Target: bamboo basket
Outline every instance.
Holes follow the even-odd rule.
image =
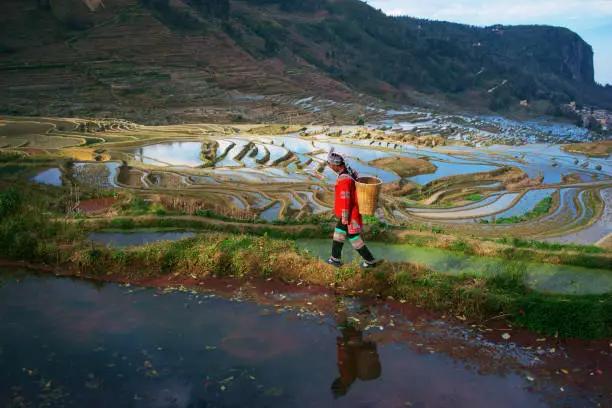
[[[382,182],[378,177],[359,177],[355,184],[356,188],[357,199],[360,215],[373,216],[378,205],[378,201]]]

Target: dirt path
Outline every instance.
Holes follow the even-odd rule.
[[[113,220],[126,220],[128,219],[136,221],[161,220],[172,220],[191,221],[209,225],[228,226],[250,229],[266,228],[291,232],[299,232],[308,229],[317,229],[321,226],[313,224],[291,225],[278,225],[266,223],[264,224],[221,220],[217,219],[190,215],[176,215],[160,217],[155,215],[145,215],[141,216],[121,216],[97,218],[90,218],[80,219],[76,218],[66,219],[61,219],[62,221],[75,222],[79,222],[83,221],[92,224],[101,224],[109,222]]]
[[[515,248],[511,246],[473,238],[421,231],[396,230],[394,231],[386,231],[383,236],[369,237],[368,241],[380,241],[392,243],[401,243],[410,241],[410,238],[433,238],[432,242],[427,246],[440,249],[452,251],[452,245],[458,241],[465,242],[471,249],[471,254],[477,256],[497,257],[506,251],[519,250],[526,254],[533,254],[532,262],[543,262],[557,264],[564,264],[565,257],[580,256],[582,252],[565,250],[560,252],[549,251],[533,248]],[[141,216],[124,216],[78,219],[61,219],[70,222],[76,222],[83,221],[90,224],[106,225],[112,220],[133,220],[138,228],[139,222],[169,220],[198,222],[203,226],[232,227],[244,232],[255,231],[262,228],[284,232],[288,234],[298,234],[308,229],[320,231],[321,226],[313,224],[293,225],[282,225],[250,223],[245,222],[229,221],[190,215],[181,215],[160,217],[155,215],[145,215]],[[603,264],[612,263],[612,252],[603,254],[592,254]]]

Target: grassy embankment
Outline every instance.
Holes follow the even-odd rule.
[[[569,153],[583,154],[589,157],[600,157],[605,158],[609,157],[612,152],[612,140],[604,140],[602,141],[586,143],[578,143],[566,145],[562,146],[561,149]]]
[[[575,296],[546,294],[530,290],[523,282],[523,257],[519,255],[516,260],[507,263],[503,272],[495,277],[471,276],[451,276],[430,271],[413,264],[389,263],[374,271],[363,272],[353,264],[337,270],[304,252],[298,251],[292,241],[276,239],[266,236],[211,232],[198,237],[175,242],[166,242],[128,249],[117,249],[94,246],[84,239],[86,231],[84,222],[49,222],[48,210],[56,204],[45,198],[13,189],[5,189],[0,195],[0,258],[11,260],[26,260],[36,265],[51,265],[59,271],[70,274],[107,280],[143,282],[149,279],[164,277],[175,280],[201,278],[210,276],[259,277],[278,277],[288,282],[301,281],[337,287],[339,291],[358,292],[393,298],[476,321],[503,316],[517,324],[538,332],[570,337],[599,338],[612,336],[612,295]]]
[[[442,226],[423,224],[411,224],[401,227],[394,227],[379,221],[374,217],[364,217],[367,227],[363,237],[370,241],[377,241],[392,244],[408,244],[416,246],[444,249],[469,255],[493,257],[511,260],[520,259],[533,262],[563,264],[596,268],[612,268],[612,257],[608,256],[603,248],[592,246],[548,244],[537,241],[526,241],[518,239],[486,240],[481,238],[459,237],[448,235]],[[138,198],[132,198],[124,204],[125,208],[119,212],[120,216],[112,218],[84,218],[89,229],[101,230],[114,229],[129,231],[135,228],[166,229],[171,228],[197,230],[218,231],[240,234],[265,235],[279,239],[328,238],[335,224],[333,218],[315,215],[298,220],[293,219],[279,220],[269,223],[259,219],[234,218],[230,216],[218,214],[211,210],[196,210],[190,213],[184,212],[169,212],[155,203],[150,203]]]

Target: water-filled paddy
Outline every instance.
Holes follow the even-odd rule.
[[[419,176],[410,177],[410,180],[422,185],[439,178],[464,174],[483,172],[488,172],[497,169],[498,167],[490,165],[454,163],[433,160],[430,162],[438,168],[434,173],[418,175]]]
[[[516,204],[511,207],[507,210],[495,215],[496,218],[520,216],[530,211],[542,200],[547,197],[549,197],[557,190],[553,189],[539,189],[537,190],[531,190],[525,193]]]
[[[136,160],[148,164],[158,165],[160,163],[176,166],[183,166],[196,167],[203,164],[200,154],[202,150],[202,144],[199,142],[168,142],[144,146],[133,150],[132,153],[136,156]]]
[[[600,218],[590,226],[584,229],[565,235],[546,239],[546,241],[553,242],[568,243],[592,244],[596,243],[608,235],[612,233],[612,188],[611,188],[601,190],[601,197],[604,203],[604,207]]]
[[[260,218],[264,219],[268,221],[276,220],[280,217],[279,216],[282,206],[281,202],[277,202],[265,210],[260,214]]]
[[[508,193],[499,196],[497,199],[486,204],[465,209],[457,209],[454,211],[439,211],[435,212],[431,211],[422,211],[414,209],[409,210],[413,214],[425,218],[444,220],[449,220],[465,218],[476,218],[494,214],[503,210],[509,206],[520,195],[517,193]]]
[[[1,340],[0,405],[9,406],[15,401],[40,403],[52,407],[221,407],[238,406],[261,407],[358,407],[446,406],[450,397],[455,407],[555,407],[561,386],[565,386],[564,399],[581,407],[591,398],[606,404],[607,391],[587,391],[561,381],[547,364],[550,357],[536,354],[533,350],[504,341],[497,335],[493,341],[407,306],[369,305],[308,289],[292,292],[285,289],[269,291],[246,282],[234,281],[230,290],[202,292],[137,288],[110,284],[102,286],[75,280],[30,276],[17,271],[3,270],[0,291],[0,325],[5,329]],[[342,319],[335,311],[345,309],[355,326],[340,326]],[[569,364],[594,371],[594,362],[571,359]],[[13,279],[6,273],[20,273]],[[535,383],[525,379],[533,376]]]
[[[48,169],[41,172],[32,178],[31,180],[38,183],[51,185],[56,186],[61,186],[62,184],[61,176],[62,176],[61,170],[58,168],[51,168],[53,169]]]
[[[116,180],[120,164],[116,162],[108,162],[106,163],[74,163],[72,170],[72,179],[76,182],[81,184],[103,188],[117,187]],[[52,168],[43,171],[30,179],[34,182],[56,186],[63,186],[62,171],[58,168]]]
[[[371,134],[362,140],[363,128],[355,126],[319,128],[320,134],[313,133],[302,137],[298,134],[263,136],[214,130],[207,133],[205,126],[196,127],[199,139],[194,139],[193,127],[174,126],[171,137],[179,137],[181,129],[185,129],[184,137],[170,143],[167,136],[156,143],[153,135],[150,139],[126,134],[130,147],[142,139],[143,147],[97,148],[89,151],[82,147],[78,154],[107,154],[113,162],[106,165],[110,174],[105,175],[92,164],[75,164],[79,185],[115,187],[115,175],[121,188],[138,192],[149,189],[158,194],[174,194],[184,186],[193,197],[199,194],[249,194],[259,184],[279,184],[278,191],[268,185],[264,191],[295,210],[301,206],[284,194],[311,190],[317,185],[336,183],[336,176],[324,163],[331,148],[346,156],[350,165],[362,175],[375,175],[385,183],[400,183],[386,187],[380,202],[381,209],[390,215],[394,212],[407,223],[422,222],[423,218],[448,222],[467,223],[485,217],[508,217],[529,211],[542,193],[528,192],[513,206],[512,199],[530,189],[565,182],[578,189],[573,192],[562,187],[559,209],[535,222],[491,227],[473,226],[490,234],[502,231],[506,236],[519,235],[551,236],[555,231],[562,233],[570,228],[585,226],[589,213],[579,219],[578,214],[585,205],[581,189],[596,185],[607,189],[612,178],[612,166],[607,159],[594,159],[567,153],[552,143],[564,134],[541,134],[542,124],[508,122],[493,118],[477,118],[429,113],[411,123],[391,124],[396,128],[403,127],[412,129],[412,134],[398,136],[387,130],[376,129],[377,125],[366,127]],[[403,180],[394,172],[369,165],[370,160],[399,156],[430,159],[437,168],[434,173],[417,175]],[[525,180],[517,170],[507,173],[513,180],[504,180],[505,174],[496,180],[470,181],[469,177],[464,178],[466,188],[464,196],[452,180],[435,192],[435,197],[410,184],[424,185],[439,178],[493,171],[501,166],[512,166],[524,171],[531,180]],[[60,186],[65,179],[59,171],[66,167],[50,162],[43,165],[38,175],[33,167],[26,171],[29,180]],[[433,137],[442,132],[465,141],[466,145],[445,144],[435,148],[419,146],[413,138],[415,133]],[[202,169],[201,149],[203,141],[213,141],[218,144],[215,155],[219,162],[214,167]],[[412,202],[417,207],[429,206],[441,200],[452,209],[412,208],[403,214],[405,202]],[[316,213],[328,210],[304,195],[304,202]],[[465,206],[464,197],[477,194],[486,195],[481,201]],[[119,175],[118,163],[125,159],[129,167],[122,167]],[[248,203],[260,209],[270,202],[265,201],[259,204]],[[564,133],[567,127],[546,127]],[[526,141],[545,141],[545,143],[521,145]],[[288,217],[296,217],[297,211],[289,211]],[[517,141],[512,145],[498,145],[512,140]],[[120,132],[111,136],[121,141]],[[496,189],[492,195],[484,189]],[[220,189],[213,193],[213,184]],[[150,165],[159,167],[152,172]]]

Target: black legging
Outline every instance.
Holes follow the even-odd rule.
[[[347,237],[355,249],[367,262],[372,263],[375,259],[361,238],[360,234],[348,234],[348,225],[344,225],[339,219],[335,228],[332,246],[332,259],[336,261],[341,261],[342,248]]]

